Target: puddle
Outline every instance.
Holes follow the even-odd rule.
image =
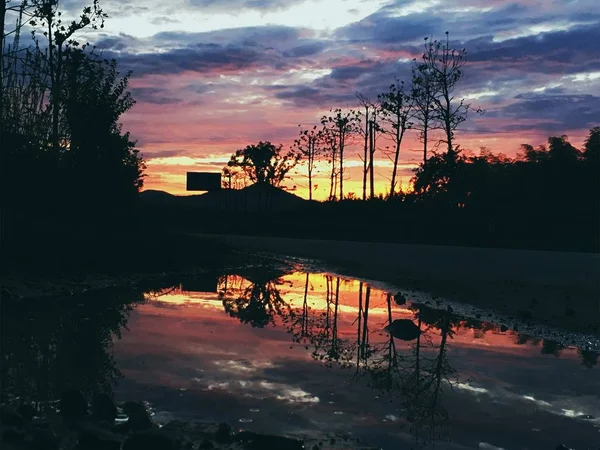
[[[285,273],[256,266],[235,274],[188,280],[151,292],[134,291],[90,293],[73,301],[54,304],[34,300],[2,311],[10,319],[3,328],[5,397],[10,394],[50,400],[67,385],[75,385],[87,392],[113,387],[117,399],[146,401],[158,423],[178,419],[226,421],[251,431],[309,436],[320,433],[357,437],[384,449],[415,446],[443,448],[555,448],[562,443],[573,448],[587,448],[600,442],[600,389],[599,354],[590,337],[567,335],[555,330],[517,327],[502,318],[478,311],[480,318],[469,316],[463,305],[429,302],[407,291],[387,292],[383,286],[323,273]]]

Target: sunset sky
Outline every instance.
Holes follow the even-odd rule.
[[[263,139],[289,146],[298,133],[298,124],[312,126],[330,108],[356,107],[356,91],[372,97],[386,89],[396,77],[408,79],[412,57],[420,56],[424,37],[442,38],[448,30],[455,46],[467,48],[469,61],[457,95],[486,110],[485,116],[468,119],[457,139],[462,148],[478,152],[482,146],[514,156],[521,143],[543,144],[549,135],[568,134],[571,142],[580,147],[589,129],[600,122],[600,16],[596,0],[400,0],[396,1],[366,0],[106,0],[100,2],[110,17],[101,33],[88,31],[85,36],[108,56],[117,58],[123,71],[134,70],[130,87],[137,104],[123,118],[124,128],[132,133],[146,159],[148,168],[145,188],[185,194],[185,171],[219,171],[235,150]],[[403,146],[400,175],[407,186],[413,166],[421,160],[421,146],[412,133]],[[361,168],[358,148],[348,151],[346,191],[360,192]],[[379,192],[387,190],[392,164],[381,151],[377,154],[376,171]],[[87,0],[65,0],[60,4],[69,12],[78,12]],[[319,199],[326,196],[328,189],[324,167],[315,194]],[[307,179],[299,174],[288,185],[296,185],[300,195],[306,194]]]

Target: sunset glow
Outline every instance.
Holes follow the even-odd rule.
[[[102,6],[110,17],[103,32],[87,31],[86,36],[108,57],[117,57],[121,70],[133,70],[131,89],[137,105],[123,117],[124,126],[137,141],[147,163],[146,189],[159,189],[185,195],[185,171],[219,171],[235,150],[263,139],[289,147],[297,135],[298,123],[311,128],[329,108],[355,108],[357,90],[373,99],[397,78],[408,80],[412,58],[420,56],[423,37],[443,38],[446,30],[457,48],[465,47],[469,53],[465,76],[455,95],[487,111],[482,117],[471,116],[456,136],[461,148],[477,152],[481,146],[513,157],[522,143],[543,144],[549,136],[567,134],[574,145],[580,148],[594,118],[600,117],[598,90],[600,86],[598,41],[600,37],[600,20],[594,0],[573,2],[533,0],[517,3],[506,1],[368,1],[302,0],[284,1],[194,0],[127,2],[108,0]],[[423,157],[417,134],[410,132],[402,146],[400,174],[403,188],[407,188],[414,169]],[[358,139],[347,151],[346,192],[362,193],[361,145]],[[382,138],[377,145],[375,178],[379,194],[389,191],[391,164],[384,147],[391,144]],[[307,196],[307,182],[304,167],[300,165],[286,185],[302,196]],[[327,166],[322,162],[317,173],[315,198],[324,199],[328,192]],[[75,15],[87,1],[77,0],[63,3],[69,14]]]

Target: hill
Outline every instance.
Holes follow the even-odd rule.
[[[148,206],[175,206],[193,208],[228,210],[251,212],[265,210],[285,210],[296,209],[310,203],[306,200],[284,190],[267,184],[254,184],[240,190],[232,190],[226,189],[204,193],[200,195],[182,196],[173,195],[163,191],[153,190],[143,191],[140,195],[141,202]]]

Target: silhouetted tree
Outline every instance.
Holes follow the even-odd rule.
[[[109,61],[90,55],[79,49],[68,48],[64,54],[63,69],[65,81],[62,94],[65,128],[68,149],[63,158],[66,166],[71,168],[74,176],[70,181],[77,186],[89,185],[85,192],[86,199],[94,201],[93,209],[97,208],[102,204],[107,205],[100,209],[104,211],[119,204],[130,206],[142,186],[144,165],[135,142],[131,141],[129,133],[122,133],[122,128],[118,121],[121,115],[130,109],[135,103],[127,89],[131,72],[119,79],[116,60]],[[111,178],[109,183],[103,182],[109,173]]]
[[[228,163],[228,167],[238,167],[246,171],[251,181],[258,184],[269,184],[276,187],[280,186],[288,174],[298,162],[298,156],[290,151],[282,155],[282,145],[276,146],[269,141],[263,142],[262,141],[255,145],[249,145],[235,152]]]
[[[98,0],[94,0],[91,6],[84,7],[78,20],[65,25],[62,20],[62,13],[59,9],[59,0],[32,0],[35,6],[34,17],[29,23],[35,27],[39,25],[43,34],[48,41],[48,66],[50,70],[51,89],[50,104],[52,111],[52,129],[51,140],[53,151],[58,152],[61,145],[61,137],[59,133],[60,110],[62,104],[61,95],[62,91],[64,52],[70,47],[78,47],[79,43],[72,37],[79,31],[89,26],[93,29],[103,28],[107,14],[103,12]]]
[[[435,104],[434,99],[438,94],[437,85],[435,85],[432,71],[427,65],[419,61],[415,58],[411,69],[412,73],[410,96],[415,108],[414,123],[413,127],[420,132],[420,139],[423,143],[423,165],[426,165],[428,161],[428,147],[430,132],[439,126],[435,120]]]
[[[323,152],[323,135],[321,130],[318,130],[316,125],[311,129],[301,129],[299,133],[299,137],[295,140],[293,148],[296,153],[300,155],[300,159],[306,160],[308,181],[309,185],[309,200],[312,200],[313,194],[313,174],[315,167],[316,158]]]
[[[362,109],[354,113],[358,120],[357,127],[359,135],[363,137],[364,141],[363,154],[362,156],[363,166],[362,195],[362,201],[366,200],[367,196],[366,192],[367,190],[367,177],[370,169],[369,162],[369,150],[370,128],[370,119],[372,111],[376,106],[366,97],[360,93],[355,94],[359,101],[359,105]]]
[[[434,94],[432,98],[434,106],[435,117],[440,123],[445,135],[443,142],[447,144],[447,152],[451,162],[455,154],[454,135],[459,125],[466,120],[468,111],[471,109],[471,105],[464,102],[464,100],[456,101],[454,95],[455,88],[462,77],[467,53],[465,49],[456,50],[450,47],[449,34],[447,31],[445,42],[435,40],[427,42],[422,59],[423,73],[427,74],[424,78],[430,79],[434,87]]]
[[[352,111],[344,112],[339,108],[330,111],[330,115],[321,117],[321,123],[329,137],[335,141],[335,147],[339,156],[339,178],[340,200],[344,198],[343,188],[344,174],[344,152],[350,135],[355,132],[356,117]]]
[[[391,129],[383,130],[391,136],[395,146],[393,161],[393,165],[390,189],[390,196],[394,196],[396,189],[396,179],[401,145],[407,129],[411,128],[412,124],[411,120],[414,106],[411,97],[405,93],[404,82],[397,80],[390,86],[389,91],[378,96],[380,104],[381,114],[383,123],[388,125]]]

